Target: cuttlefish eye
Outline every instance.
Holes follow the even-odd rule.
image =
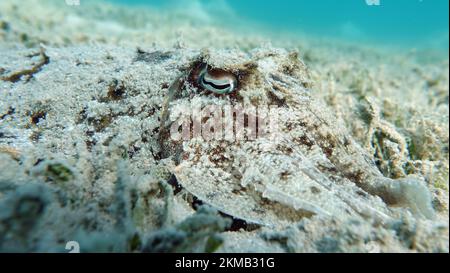
[[[238,83],[237,78],[234,74],[220,69],[210,69],[208,65],[205,65],[201,70],[198,79],[198,84],[207,90],[217,94],[229,94],[233,92],[236,88]]]

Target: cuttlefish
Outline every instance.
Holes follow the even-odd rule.
[[[201,53],[169,88],[161,120],[160,143],[163,156],[170,159],[170,168],[183,189],[208,204],[231,216],[256,224],[271,226],[286,226],[306,217],[317,215],[335,217],[372,217],[385,221],[394,217],[398,211],[407,209],[422,217],[433,217],[429,191],[418,179],[410,178],[395,180],[384,177],[377,167],[371,155],[356,142],[333,110],[313,96],[314,88],[305,65],[299,58],[298,53],[275,49],[259,49],[246,53],[235,51],[208,51]]]

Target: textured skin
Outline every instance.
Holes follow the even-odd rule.
[[[173,152],[168,154],[174,159],[173,171],[181,185],[188,191],[200,199],[235,217],[256,223],[268,225],[288,225],[302,218],[318,214],[327,216],[370,215],[386,220],[391,212],[386,204],[379,197],[370,194],[376,192],[373,185],[384,179],[370,158],[345,130],[343,125],[327,107],[311,98],[307,70],[294,54],[283,51],[262,50],[253,53],[239,62],[231,63],[227,59],[227,52],[209,52],[199,58],[203,61],[225,70],[234,72],[241,80],[239,88],[234,95],[217,96],[203,92],[199,89],[191,86],[188,81],[177,92],[184,94],[171,101],[170,120],[174,121],[182,115],[190,114],[190,107],[202,107],[208,105],[244,105],[244,108],[278,106],[278,134],[249,140],[230,141],[224,140],[205,140],[201,138],[195,138],[183,141],[175,141],[165,137],[163,145]]]

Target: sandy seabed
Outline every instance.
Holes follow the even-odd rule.
[[[280,34],[276,37],[223,27],[220,23],[182,11],[161,12],[149,9],[124,8],[103,2],[85,3],[77,7],[65,5],[63,1],[25,1],[1,0],[0,8],[0,252],[66,252],[66,242],[76,241],[85,252],[449,252],[448,186],[449,56],[433,50],[404,50],[352,44],[314,37]],[[234,102],[257,104],[276,104],[284,109],[285,141],[289,147],[273,142],[237,143],[190,141],[177,144],[161,138],[163,111],[179,116],[188,103],[221,105]],[[214,96],[189,84],[189,73],[199,61],[244,75],[236,97]],[[181,87],[174,84],[181,74],[186,81]]]

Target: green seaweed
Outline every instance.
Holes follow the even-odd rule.
[[[204,251],[206,253],[212,253],[216,251],[221,247],[224,241],[222,237],[218,235],[214,234],[215,235],[210,236],[207,240]]]
[[[74,175],[72,171],[62,163],[51,163],[50,165],[49,163],[46,169],[48,176],[55,180],[55,181],[66,182],[70,181],[70,180],[74,179]]]
[[[219,233],[224,231],[230,226],[231,222],[229,219],[221,217],[216,210],[208,206],[200,206],[196,213],[182,222],[175,226],[161,229],[151,233],[150,234],[142,250],[144,252],[162,252],[166,253],[195,252],[214,252],[222,245],[223,240],[219,235]]]
[[[50,58],[45,54],[45,50],[41,47],[40,53],[41,59],[37,64],[32,67],[28,69],[17,71],[7,76],[1,77],[0,79],[4,81],[8,81],[14,83],[19,81],[25,76],[32,77],[37,73],[41,71],[43,67],[44,66],[50,63]],[[28,35],[24,34],[21,36],[23,41],[28,41]]]

